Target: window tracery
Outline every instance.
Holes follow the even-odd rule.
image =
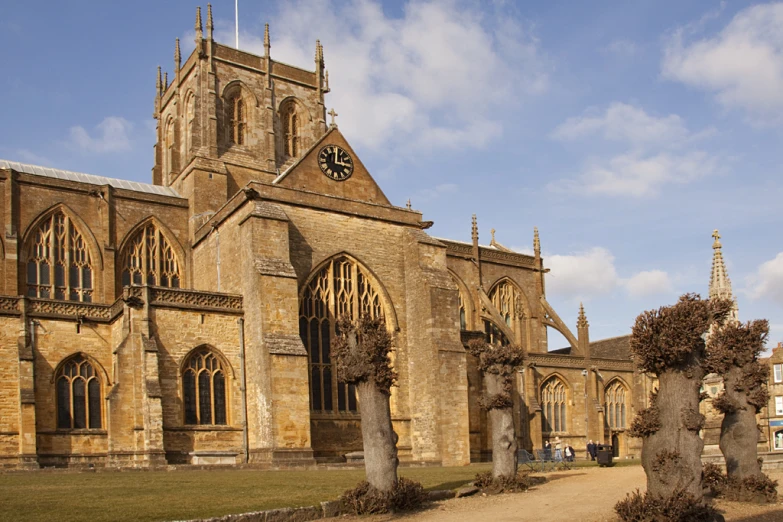
[[[57,429],[100,429],[102,425],[101,402],[101,385],[99,377],[93,365],[80,354],[74,356],[60,367],[55,377],[57,402]]]
[[[226,373],[220,360],[213,351],[207,348],[201,348],[191,354],[185,364],[182,377],[183,381],[183,399],[185,424],[194,425],[227,425],[227,406]]]
[[[300,301],[300,335],[309,355],[310,365],[311,410],[321,412],[356,412],[358,408],[355,386],[338,381],[334,362],[331,357],[331,346],[337,334],[336,320],[345,314],[353,320],[361,316],[380,317],[385,316],[379,292],[373,285],[367,272],[354,261],[346,257],[340,257],[330,261],[312,278],[303,291]]]
[[[608,426],[612,429],[624,429],[626,426],[626,387],[619,381],[614,381],[605,389],[605,398],[606,418]]]
[[[245,145],[246,117],[246,110],[245,103],[240,94],[238,93],[229,98],[229,139],[232,144],[241,145]]]
[[[490,292],[489,297],[493,304],[504,320],[507,326],[512,327],[512,320],[522,316],[522,310],[520,305],[518,292],[515,286],[506,280],[496,285]]]
[[[283,132],[285,141],[284,146],[286,156],[291,157],[298,157],[301,147],[300,124],[300,117],[293,102],[289,102],[284,110],[283,119]]]
[[[125,248],[123,259],[122,286],[149,285],[176,288],[180,288],[181,280],[179,262],[171,244],[154,223],[148,223],[135,233]]]
[[[545,433],[562,433],[567,431],[567,390],[565,385],[562,380],[555,376],[548,379],[542,387],[541,395],[542,417],[543,415],[542,431]]]
[[[65,213],[57,211],[39,224],[31,236],[27,259],[27,295],[31,297],[89,302],[93,299],[91,255],[83,236]]]

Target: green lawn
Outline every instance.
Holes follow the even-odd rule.
[[[27,521],[61,520],[66,521],[146,521],[190,519],[277,508],[316,505],[321,501],[335,499],[345,490],[353,487],[364,478],[364,469],[351,470],[275,471],[243,470],[207,470],[100,472],[33,472],[0,474],[0,520]],[[491,463],[465,467],[445,468],[400,468],[400,475],[420,481],[427,489],[449,489],[458,487],[474,478],[476,473],[490,469]]]
[[[191,519],[285,507],[297,507],[315,505],[324,500],[334,500],[344,491],[353,487],[364,478],[364,469],[346,470],[271,471],[252,470],[220,470],[70,472],[28,472],[0,473],[0,521],[47,521],[52,520],[96,522],[107,521],[150,521]],[[400,475],[419,481],[428,489],[454,489],[472,480],[477,473],[491,469],[490,463],[460,467],[400,468]],[[639,465],[640,460],[620,460],[615,465]],[[594,462],[576,461],[575,467],[596,466]]]

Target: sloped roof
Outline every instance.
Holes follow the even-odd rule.
[[[591,357],[600,358],[624,360],[629,360],[631,355],[630,352],[630,335],[625,335],[596,341],[590,343],[590,349]]]
[[[81,173],[22,163],[0,159],[0,169],[10,169],[22,173],[58,179],[78,182],[95,185],[110,185],[116,188],[138,192],[167,196],[177,197],[181,197],[173,188],[161,186]]]

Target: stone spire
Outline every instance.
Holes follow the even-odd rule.
[[[176,69],[178,72],[181,67],[181,58],[180,43],[179,38],[176,38],[175,46],[175,50],[174,57]]]
[[[579,315],[578,313],[577,328],[579,329],[584,328],[588,328],[589,324],[586,317],[583,305],[584,304],[580,302]]]
[[[168,73],[166,72],[164,72],[163,91],[164,93],[167,89],[169,85],[168,80]]]
[[[196,13],[195,30],[196,34],[195,39],[197,45],[201,44],[200,43],[203,38],[203,33],[201,12],[201,8],[199,5],[196,9]]]
[[[213,33],[214,27],[213,21],[212,8],[210,2],[207,5],[207,22],[206,26],[207,32],[207,39],[212,41],[213,37]]]
[[[156,91],[159,98],[162,95],[163,91],[161,71],[161,67],[159,66],[158,65],[157,72],[156,87]]]
[[[730,279],[729,278],[722,254],[722,245],[720,242],[720,234],[716,228],[712,235],[714,241],[712,246],[714,251],[713,255],[711,275],[709,286],[709,298],[722,298],[734,300],[734,305],[730,314],[729,319],[734,321],[738,321],[738,308],[733,296]]]
[[[264,37],[264,41],[265,57],[269,57],[270,55],[271,43],[269,31],[269,23],[265,24]]]
[[[473,214],[472,217],[472,231],[471,236],[473,244],[476,245],[478,244],[478,235],[477,218],[475,214]]]
[[[316,40],[315,59],[315,63],[320,66],[323,67],[324,63],[323,50],[323,48],[320,42],[320,40]]]
[[[540,257],[540,242],[539,233],[537,227],[534,227],[534,238],[533,243],[535,256]]]

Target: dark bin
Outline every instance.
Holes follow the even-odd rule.
[[[611,466],[613,459],[613,453],[611,445],[598,445],[597,460],[599,466]]]

